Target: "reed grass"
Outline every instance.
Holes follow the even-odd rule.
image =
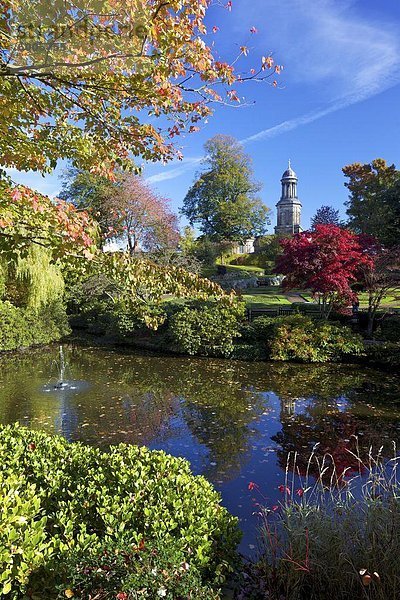
[[[400,459],[393,444],[393,459],[385,459],[381,447],[376,453],[371,447],[363,460],[356,439],[354,452],[350,450],[352,469],[337,468],[331,454],[319,455],[317,445],[309,458],[305,472],[301,473],[298,467],[296,454],[289,454],[284,481],[281,486],[282,500],[278,506],[260,508],[258,512],[261,519],[260,547],[261,556],[256,565],[247,571],[247,582],[236,598],[286,600],[400,600],[400,498],[399,469]],[[311,476],[315,471],[316,463],[318,476]]]

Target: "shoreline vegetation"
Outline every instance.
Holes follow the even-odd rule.
[[[142,447],[122,444],[104,451],[15,425],[0,427],[0,442],[2,498],[7,514],[0,540],[3,569],[0,584],[3,595],[10,598],[39,597],[45,600],[66,598],[94,598],[126,600],[162,597],[173,600],[179,597],[219,600],[230,596],[238,600],[304,600],[320,600],[328,596],[345,600],[350,592],[354,599],[384,600],[397,598],[400,582],[397,566],[399,537],[393,534],[400,525],[400,486],[398,478],[399,457],[394,443],[391,460],[381,451],[360,449],[356,435],[347,449],[348,460],[325,453],[317,442],[307,462],[299,461],[296,452],[289,452],[279,491],[282,499],[272,507],[263,491],[268,482],[249,482],[248,486],[260,524],[259,554],[250,561],[236,553],[240,535],[237,519],[221,506],[221,497],[204,477],[192,475],[188,461]]]
[[[57,598],[94,598],[126,600],[162,597],[172,600],[179,597],[218,598],[217,591],[237,564],[236,546],[240,539],[237,519],[221,506],[221,497],[204,477],[192,475],[188,461],[142,447],[124,444],[111,446],[106,453],[92,447],[14,425],[0,426],[1,488],[3,519],[0,537],[0,555],[2,566],[0,577],[0,595],[14,599],[29,597],[53,600]]]
[[[393,442],[392,459],[383,459],[382,449],[371,449],[363,453],[359,447],[357,437],[353,436],[352,449],[348,449],[347,466],[336,457],[321,453],[318,442],[304,468],[299,465],[296,452],[288,452],[285,477],[280,487],[281,501],[276,506],[269,506],[264,493],[264,483],[249,482],[249,490],[256,495],[255,510],[260,520],[260,553],[258,559],[245,565],[236,600],[262,600],[267,597],[273,600],[321,600],[326,598],[364,600],[388,600],[397,598],[400,590],[400,576],[397,564],[399,538],[395,533],[400,525],[400,510],[399,457],[396,446]]]
[[[59,337],[44,339],[28,345],[1,349],[0,356],[10,354],[22,352],[59,343],[74,343],[83,344],[88,343],[100,346],[111,346],[150,352],[162,356],[194,356],[173,347],[166,338],[165,334],[146,331],[143,335],[127,336],[121,336],[99,332],[96,327],[92,332],[90,327],[69,327],[64,324],[63,337]],[[400,365],[400,343],[382,339],[376,339],[372,340],[364,339],[362,343],[363,348],[355,353],[348,354],[340,359],[320,361],[316,362],[323,363],[338,362],[342,364],[357,364],[369,367],[389,370]],[[231,355],[226,356],[216,355],[194,354],[198,358],[219,358],[227,360],[250,362],[276,362],[276,360],[267,357],[266,353],[253,344],[234,344]],[[314,361],[292,358],[283,358],[279,361],[312,363]]]

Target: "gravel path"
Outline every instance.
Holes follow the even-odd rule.
[[[291,303],[308,303],[308,301],[299,294],[293,293],[286,295],[287,300]]]

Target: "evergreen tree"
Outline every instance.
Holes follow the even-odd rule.
[[[332,206],[322,205],[316,212],[314,216],[311,221],[311,226],[313,230],[318,225],[334,225],[339,226],[340,224],[339,210],[334,209]]]

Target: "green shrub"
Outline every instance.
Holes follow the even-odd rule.
[[[380,337],[389,342],[400,342],[400,317],[399,316],[395,317],[391,317],[383,320],[380,326],[379,338]]]
[[[274,267],[274,260],[268,260],[265,255],[257,253],[251,253],[253,254],[235,255],[234,257],[230,257],[227,262],[232,265],[243,266],[243,267],[250,266],[257,267],[261,269],[267,270],[268,272],[272,272]]]
[[[60,301],[55,301],[36,310],[28,308],[20,308],[15,306],[9,302],[0,302],[0,351],[13,350],[23,347],[28,347],[34,345],[46,344],[59,339],[69,333],[68,321],[64,307]]]
[[[259,361],[267,359],[267,352],[265,347],[263,347],[259,344],[249,344],[251,343],[243,344],[238,343],[234,345],[232,353],[231,358],[238,360],[249,361]]]
[[[219,593],[210,585],[204,584],[199,568],[188,562],[188,557],[173,542],[166,545],[156,541],[149,544],[144,542],[136,546],[128,543],[110,544],[108,543],[94,551],[90,548],[84,552],[74,551],[67,556],[62,568],[70,587],[64,588],[65,584],[59,585],[60,597],[65,597],[65,590],[72,590],[75,598],[118,598],[129,599],[163,597],[170,600],[180,598],[219,599]]]
[[[366,362],[372,366],[376,366],[395,370],[400,368],[400,342],[398,343],[372,344],[367,346],[365,350],[366,356],[362,362]]]
[[[170,318],[168,330],[168,334],[176,351],[190,355],[219,356],[229,356],[232,352],[234,346],[233,341],[239,334],[239,322],[244,314],[244,304],[240,303],[231,304],[206,302],[202,303],[198,302],[183,307]]]
[[[363,348],[362,338],[354,333],[347,327],[337,325],[321,320],[316,321],[302,315],[294,315],[274,318],[262,317],[255,319],[251,326],[254,342],[262,344],[267,348],[268,355],[271,360],[283,361],[314,362],[325,362],[339,360],[348,355],[359,354]],[[247,336],[252,335],[248,331]]]
[[[37,495],[35,485],[26,483],[23,477],[13,474],[6,475],[0,474],[0,518],[1,522],[0,535],[0,596],[18,597],[23,595],[32,574],[39,568],[52,556],[52,544],[46,541],[46,517],[41,515],[41,504],[40,499]]]
[[[144,562],[153,560],[157,569],[157,556],[160,552],[160,570],[170,563],[168,597],[177,597],[174,586],[178,584],[172,574],[183,562],[188,563],[195,580],[205,586],[214,586],[223,581],[235,560],[235,550],[238,539],[237,521],[220,504],[220,497],[203,477],[192,476],[188,461],[141,447],[122,445],[112,447],[108,453],[80,444],[71,444],[62,438],[8,426],[0,428],[0,473],[5,478],[13,477],[24,478],[27,486],[36,486],[36,498],[40,501],[41,515],[45,516],[46,542],[53,547],[53,556],[44,561],[40,569],[33,572],[27,585],[34,593],[41,589],[39,598],[52,599],[57,597],[55,590],[73,590],[74,586],[84,586],[79,577],[87,556],[87,579],[81,597],[87,599],[89,586],[94,598],[99,575],[89,569],[98,561],[106,548],[115,553],[124,550],[135,553],[136,559],[142,561],[142,546],[154,554],[143,558]],[[103,598],[115,598],[125,585],[134,589],[140,579],[140,564],[121,571],[120,564],[112,595]],[[142,597],[155,599],[157,591],[148,578]],[[15,579],[12,583],[12,598],[19,598],[20,583]],[[161,548],[171,548],[171,555],[162,555]],[[154,586],[159,585],[159,579],[154,578]],[[172,564],[173,560],[179,560],[179,564]]]

